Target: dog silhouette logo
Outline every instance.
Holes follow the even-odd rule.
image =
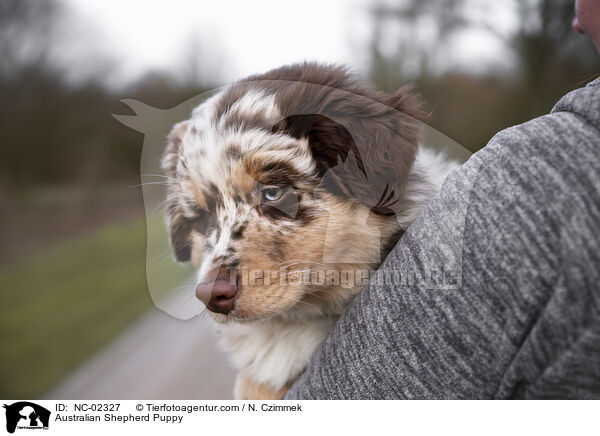
[[[16,428],[23,429],[48,429],[50,416],[51,412],[45,408],[34,403],[25,401],[21,401],[8,405],[2,405],[6,410],[6,428],[9,433],[14,433]]]

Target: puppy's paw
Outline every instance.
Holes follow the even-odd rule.
[[[237,377],[234,389],[234,398],[237,400],[277,400],[282,398],[290,388],[289,384],[278,390],[274,389],[268,385],[257,383],[240,373]]]

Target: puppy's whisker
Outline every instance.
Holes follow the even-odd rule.
[[[178,291],[184,289],[189,290],[193,290],[193,286],[191,285],[186,285],[182,286],[170,288],[170,291]]]
[[[297,260],[299,261],[294,261],[290,264],[280,269],[280,271],[281,271],[292,266],[298,265],[303,263],[307,263],[311,264],[316,265],[327,267],[327,265],[323,263],[305,260]]]
[[[161,174],[143,174],[139,177],[141,178],[146,177],[157,177],[162,178],[178,183],[178,180],[175,178],[167,175]]]
[[[297,260],[291,259],[279,263],[279,264],[274,265],[273,268],[274,268],[280,265],[287,264],[289,265],[287,266],[292,266],[292,265],[301,263],[306,262],[310,262],[312,261],[304,260]]]
[[[131,185],[128,187],[140,187],[153,185],[157,185],[168,186],[168,182],[164,181],[157,181],[155,182],[145,182],[135,185]]]
[[[307,273],[311,273],[312,271],[313,270],[305,269],[304,270],[300,270],[286,271],[286,277],[291,275],[298,274]]]
[[[308,296],[315,297],[317,298],[324,299],[325,297],[322,292],[314,291],[312,292],[305,292],[303,296]]]
[[[273,269],[274,268],[278,266],[282,265],[286,263],[292,262],[292,263],[297,261],[294,260],[288,260],[281,262],[275,265],[273,265]]]
[[[172,250],[170,248],[159,252],[152,257],[152,261],[154,262],[162,263],[166,260],[172,258],[173,254]]]
[[[169,176],[164,174],[163,174],[146,173],[142,174],[141,173],[140,177],[156,177],[169,178]]]
[[[167,204],[171,202],[172,201],[168,198],[159,203],[158,205],[153,208],[151,212],[154,213],[161,209]]]
[[[308,307],[313,307],[314,305],[310,303],[300,300],[296,300],[294,304],[294,305],[298,304],[307,306]]]

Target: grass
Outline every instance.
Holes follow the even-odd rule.
[[[90,355],[113,338],[134,319],[152,306],[146,283],[145,266],[146,231],[144,219],[132,222],[113,224],[89,236],[64,243],[32,258],[0,269],[0,363],[0,397],[17,399],[34,398],[41,396]]]

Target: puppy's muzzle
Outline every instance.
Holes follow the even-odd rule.
[[[218,313],[227,314],[233,309],[238,290],[237,284],[232,281],[233,272],[221,266],[218,271],[214,281],[205,282],[198,285],[196,289],[196,295],[206,306],[210,311]]]

